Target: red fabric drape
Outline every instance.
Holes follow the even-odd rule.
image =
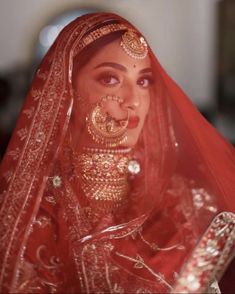
[[[72,85],[72,72],[74,59],[79,43],[88,30],[110,23],[123,23],[133,28],[127,21],[116,15],[108,13],[100,13],[82,16],[64,28],[43,60],[33,80],[32,85],[23,107],[15,130],[1,166],[1,174],[0,283],[2,292],[35,292],[92,293],[102,291],[120,293],[140,293],[147,292],[162,293],[185,289],[190,272],[194,275],[195,283],[186,291],[204,290],[212,278],[221,277],[234,246],[234,220],[235,202],[234,198],[235,186],[234,175],[235,169],[234,150],[199,113],[188,98],[166,73],[152,52],[150,52],[155,83],[151,96],[151,105],[141,137],[133,151],[141,166],[141,172],[134,179],[130,179],[130,191],[128,207],[119,213],[101,218],[98,224],[92,220],[91,211],[80,195],[79,182],[76,177],[76,165],[70,139],[74,131],[73,121],[75,96]],[[216,239],[211,250],[216,250],[220,253],[215,255],[208,253],[207,266],[212,264],[216,269],[213,273],[209,267],[201,268],[205,273],[202,278],[196,269],[195,262],[202,257],[197,250],[202,247],[201,252],[209,252],[208,246]],[[224,211],[233,213],[222,214],[212,223],[213,218]],[[225,235],[218,235],[218,230],[227,229]],[[224,262],[217,260],[218,255],[224,257]],[[52,184],[59,178],[58,185]]]

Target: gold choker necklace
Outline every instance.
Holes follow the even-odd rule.
[[[128,165],[131,160],[131,148],[119,149],[107,149],[87,148],[83,148],[82,152],[77,154],[75,159],[80,181],[81,188],[85,196],[88,200],[91,206],[97,206],[97,204],[109,211],[121,206],[126,202],[129,188],[128,181]]]

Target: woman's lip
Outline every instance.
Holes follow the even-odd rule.
[[[132,116],[134,117],[130,117],[128,121],[128,125],[127,128],[129,129],[133,129],[137,127],[139,123],[140,120],[138,116]]]

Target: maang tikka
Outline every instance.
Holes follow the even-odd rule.
[[[88,132],[91,136],[93,140],[97,143],[109,148],[110,147],[116,147],[122,145],[127,139],[127,135],[126,133],[129,117],[128,109],[125,119],[118,120],[111,116],[108,112],[104,110],[104,102],[109,101],[114,101],[120,104],[124,101],[120,97],[113,95],[108,95],[101,98],[101,101],[96,104],[88,114],[86,118]]]
[[[124,51],[131,57],[135,59],[143,59],[147,56],[148,52],[148,46],[143,36],[138,36],[137,33],[132,30],[128,29],[122,36],[122,39],[120,44]]]

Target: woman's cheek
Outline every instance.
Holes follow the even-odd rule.
[[[149,112],[150,104],[150,97],[147,95],[143,97],[142,101],[141,106],[143,110],[143,113],[144,111],[147,115],[148,110]]]
[[[149,110],[151,102],[151,97],[149,94],[146,98],[147,106],[147,110]]]

